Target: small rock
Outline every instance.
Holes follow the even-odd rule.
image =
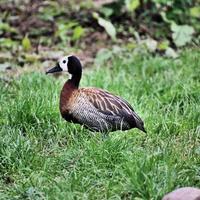
[[[4,62],[8,60],[12,59],[12,56],[10,52],[0,52],[0,62]]]
[[[145,40],[144,41],[147,47],[150,52],[155,52],[157,47],[158,43],[157,41],[150,38],[149,38]]]
[[[184,188],[180,188],[173,191],[164,196],[162,200],[200,200],[200,189],[195,188],[191,187],[182,187]]]
[[[11,68],[11,63],[7,62],[3,63],[0,63],[0,71],[4,71]]]
[[[170,58],[177,58],[178,56],[177,52],[173,49],[170,47],[168,47],[165,52],[165,55]]]

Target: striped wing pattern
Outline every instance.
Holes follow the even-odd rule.
[[[89,101],[98,111],[99,112],[105,115],[110,116],[116,117],[122,120],[118,123],[122,123],[126,124],[125,128],[123,129],[128,129],[136,127],[143,131],[145,131],[144,127],[143,122],[139,116],[137,115],[129,103],[123,99],[108,92],[100,89],[94,88],[82,88],[81,87],[80,92],[85,94]]]

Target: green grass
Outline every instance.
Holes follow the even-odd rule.
[[[135,129],[124,132],[119,131],[110,134],[108,138],[103,139],[100,134],[93,134],[78,125],[67,123],[60,116],[58,106],[60,91],[66,77],[59,79],[36,72],[22,75],[20,78],[9,84],[0,83],[0,91],[0,199],[94,199],[135,199],[139,198],[144,200],[159,199],[166,193],[178,187],[185,186],[193,186],[200,187],[200,60],[200,50],[188,50],[181,54],[180,58],[176,60],[171,60],[157,56],[153,57],[146,55],[131,55],[114,57],[109,66],[84,70],[81,86],[94,86],[103,88],[121,96],[128,100],[145,122],[147,135]]]

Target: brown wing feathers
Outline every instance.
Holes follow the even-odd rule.
[[[139,116],[135,113],[133,109],[130,105],[129,103],[117,96],[113,95],[110,93],[106,91],[100,89],[92,88],[81,88],[82,92],[86,93],[86,95],[91,103],[101,112],[108,115],[118,116],[125,119],[132,127],[136,127],[144,131],[145,131],[143,126],[144,126],[142,121]]]

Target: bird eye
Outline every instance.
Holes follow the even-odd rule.
[[[66,62],[66,60],[63,60],[64,65]]]

